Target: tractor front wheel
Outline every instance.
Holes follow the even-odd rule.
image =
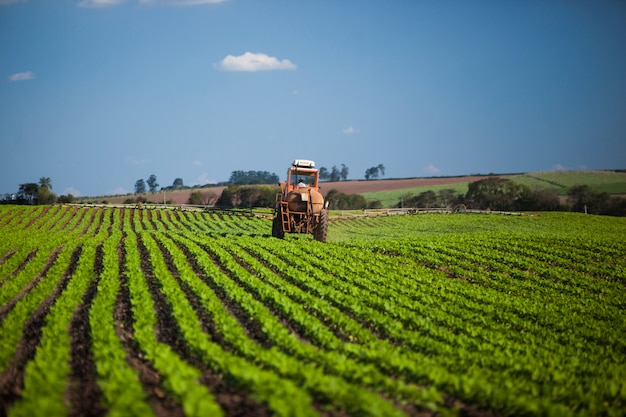
[[[320,213],[318,222],[314,230],[314,239],[320,242],[326,242],[327,238],[328,225],[329,219],[327,210],[322,209]]]

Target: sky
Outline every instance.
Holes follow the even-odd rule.
[[[56,195],[99,196],[133,192],[136,181],[154,174],[161,188],[181,177],[186,186],[227,181],[233,171],[269,171],[283,178],[293,159],[313,159],[318,167],[348,166],[348,179],[363,179],[368,168],[383,164],[386,178],[399,178],[565,170],[626,168],[626,1],[500,1],[342,0],[0,0],[0,194],[16,192],[21,184],[49,177]]]

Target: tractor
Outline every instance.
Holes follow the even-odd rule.
[[[329,218],[328,213],[328,204],[319,190],[319,172],[315,167],[314,161],[300,159],[296,159],[288,169],[286,181],[280,182],[281,193],[277,194],[272,227],[272,236],[283,239],[286,233],[297,233],[312,234],[314,239],[321,242],[326,242]]]

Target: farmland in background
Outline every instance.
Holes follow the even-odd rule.
[[[288,235],[284,241],[270,237],[271,220],[260,217],[182,210],[60,206],[0,206],[0,403],[8,416],[57,415],[179,416],[354,415],[402,416],[455,415],[621,416],[626,408],[626,268],[626,219],[567,213],[550,213],[540,216],[434,214],[333,219],[329,228],[329,243],[321,244],[307,235]]]
[[[594,190],[606,192],[610,194],[626,194],[626,172],[602,171],[552,171],[510,175],[495,175],[501,178],[505,178],[520,184],[525,185],[533,190],[544,189],[554,189],[561,195],[566,195],[570,188],[577,185],[588,185]],[[471,182],[482,178],[470,177],[465,181],[455,181],[464,177],[450,177],[456,179],[447,183],[443,181],[433,185],[428,184],[400,189],[388,189],[383,191],[363,192],[357,192],[370,201],[379,200],[383,207],[395,207],[402,197],[418,195],[426,191],[432,191],[437,192],[443,189],[453,189],[458,194],[465,195]]]
[[[418,178],[406,179],[355,180],[321,183],[321,191],[325,194],[332,189],[348,194],[361,194],[369,201],[379,200],[384,207],[395,207],[402,197],[409,195],[414,196],[426,191],[432,190],[436,192],[442,189],[453,189],[459,194],[465,195],[471,182],[486,178],[483,174],[470,176]],[[507,178],[524,185],[528,185],[532,189],[539,189],[543,188],[556,189],[561,195],[565,195],[571,186],[578,185],[588,185],[594,189],[612,194],[626,194],[626,172],[602,171],[554,171],[509,175],[497,175],[502,178]],[[208,187],[171,191],[158,192],[154,194],[143,194],[150,202],[158,203],[171,200],[171,204],[180,205],[187,203],[192,192],[198,191],[208,198],[215,198],[220,195],[224,187]],[[113,204],[120,204],[137,195],[129,194],[120,196],[81,197],[78,201],[85,202],[99,202],[106,201]]]

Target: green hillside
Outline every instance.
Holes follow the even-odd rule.
[[[596,190],[606,192],[610,194],[626,194],[626,172],[606,171],[553,171],[549,172],[540,172],[512,175],[502,175],[502,177],[527,186],[534,190],[541,189],[555,189],[560,195],[566,195],[569,189],[576,185],[587,185]],[[465,194],[468,189],[469,182],[442,185],[395,190],[361,193],[368,201],[380,200],[384,207],[393,207],[397,205],[401,198],[414,196],[426,191],[432,191],[437,192],[443,189],[452,189],[459,194]]]

